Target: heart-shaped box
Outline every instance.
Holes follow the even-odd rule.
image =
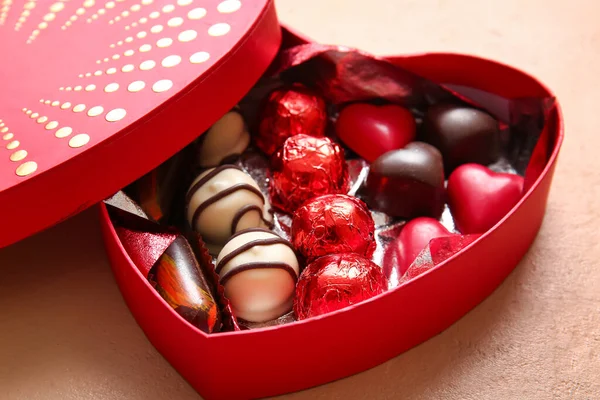
[[[89,207],[155,167],[189,143],[240,100],[264,72],[279,48],[281,33],[272,1],[201,0],[143,0],[135,4],[112,1],[97,5],[94,0],[66,3],[60,2],[0,0],[0,55],[15,54],[15,61],[3,67],[0,126],[6,156],[0,160],[0,219],[9,229],[0,230],[0,247],[8,245]],[[136,267],[122,245],[103,203],[99,205],[102,232],[116,280],[134,317],[155,347],[204,398],[255,398],[300,390],[358,373],[379,364],[441,332],[490,295],[517,264],[535,238],[541,224],[557,157],[563,138],[563,122],[558,105],[551,111],[538,145],[542,168],[531,173],[522,199],[500,222],[458,253],[410,282],[355,306],[315,318],[276,327],[208,335],[188,324],[160,297]],[[393,63],[433,81],[459,88],[475,88],[507,98],[553,96],[549,90],[534,78],[511,67],[476,57],[454,54],[421,54],[387,58]],[[307,39],[283,29],[285,44],[301,44]]]

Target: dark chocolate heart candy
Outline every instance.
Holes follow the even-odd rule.
[[[424,119],[423,132],[423,140],[437,147],[443,155],[446,172],[448,174],[461,164],[472,163],[488,165],[496,161],[499,155],[499,132],[498,121],[485,112],[469,107],[450,104],[438,104],[429,108]]]
[[[395,217],[410,218],[422,216],[438,217],[442,214],[445,198],[443,160],[440,152],[434,147],[428,144],[420,142],[414,142],[401,149],[388,152],[381,156],[371,165],[366,185],[365,201],[373,209],[384,212]]]

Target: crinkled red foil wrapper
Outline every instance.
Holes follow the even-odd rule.
[[[292,85],[294,86],[275,89],[265,100],[259,123],[258,129],[254,136],[254,141],[258,148],[269,156],[275,153],[284,143],[286,139],[297,134],[306,134],[317,137],[324,137],[327,121],[326,103],[323,98],[305,87],[300,85]]]
[[[388,283],[379,266],[357,254],[347,253],[345,254],[333,254],[321,257],[308,265],[299,279],[296,290],[296,297],[294,305],[294,311],[298,320],[309,318],[342,309],[348,306],[359,303],[386,291],[388,287]]]
[[[355,197],[340,194],[317,197],[306,203],[295,212],[292,224],[292,243],[297,251],[309,259],[333,253],[356,253],[368,258],[372,256],[376,246],[374,235],[374,222],[365,203]]]
[[[270,192],[272,204],[278,208],[289,213],[293,212],[306,201],[317,196],[328,194],[346,193],[348,189],[348,172],[343,149],[326,137],[318,138],[303,134],[299,134],[287,139],[281,149],[276,153],[271,162],[271,173]]]

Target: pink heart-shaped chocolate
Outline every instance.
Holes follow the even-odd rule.
[[[416,123],[410,111],[397,105],[388,105],[378,106],[362,103],[357,103],[345,107],[340,113],[335,126],[336,133],[340,140],[356,153],[369,162],[373,162],[380,156],[389,151],[402,148],[415,139],[416,131]]]
[[[522,176],[505,173],[497,173],[479,164],[464,164],[456,169],[449,177],[447,191],[449,205],[457,228],[462,234],[482,233],[493,227],[497,223],[514,207],[521,198],[524,181]]]
[[[450,236],[454,234],[446,229],[438,220],[427,217],[419,217],[408,222],[402,229],[394,243],[390,245],[386,253],[384,263],[386,271],[392,268],[396,268],[401,277],[421,252],[429,243],[434,238]]]

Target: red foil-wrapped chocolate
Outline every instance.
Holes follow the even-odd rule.
[[[314,198],[306,203],[295,212],[292,224],[292,243],[297,251],[309,259],[333,253],[356,253],[367,258],[371,257],[376,247],[374,236],[374,222],[371,215],[363,201],[351,196],[338,194],[336,195],[327,195]]]
[[[300,277],[296,289],[296,297],[294,305],[294,311],[298,320],[304,319],[332,312],[363,301],[386,291],[388,283],[379,266],[367,259],[357,254],[349,253],[345,254],[333,254],[318,258],[306,267]]]
[[[327,120],[326,104],[323,98],[301,85],[294,85],[290,87],[277,89],[270,93],[261,114],[259,127],[255,140],[257,147],[270,156],[281,147],[287,138],[302,133],[317,137],[324,137]]]
[[[272,204],[284,211],[292,213],[307,200],[321,195],[330,194],[346,193],[348,189],[348,172],[344,157],[343,149],[328,138],[318,138],[303,134],[298,134],[287,139],[282,147],[274,156],[271,163],[272,178],[270,184],[270,191]]]

